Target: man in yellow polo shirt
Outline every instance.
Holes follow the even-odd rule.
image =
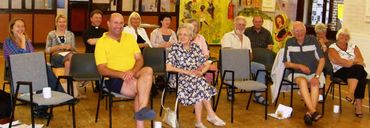
[[[144,61],[139,48],[134,37],[130,34],[121,31],[123,30],[124,19],[122,15],[118,13],[112,13],[110,18],[107,22],[108,28],[108,32],[104,33],[102,37],[97,41],[95,51],[95,58],[98,70],[100,74],[112,77],[107,87],[112,91],[127,96],[131,97],[135,97],[135,101],[134,105],[135,111],[135,116],[137,127],[144,127],[144,123],[143,120],[150,120],[154,119],[156,115],[154,111],[148,108],[147,106],[149,99],[150,92],[152,84],[152,80],[153,72],[150,67],[143,67]]]

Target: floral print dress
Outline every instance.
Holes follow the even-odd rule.
[[[209,85],[206,80],[204,76],[198,77],[200,76],[194,76],[183,74],[179,74],[178,98],[179,102],[186,106],[195,104],[202,100],[209,100],[212,96],[216,95],[216,91],[215,87]],[[196,70],[204,64],[207,60],[201,51],[200,47],[194,43],[190,43],[190,50],[186,50],[181,43],[174,43],[169,50],[168,56],[166,62],[168,64],[172,64],[174,67],[186,70]],[[176,77],[171,77],[169,81],[170,87],[176,87]]]

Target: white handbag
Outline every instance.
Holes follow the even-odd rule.
[[[169,107],[164,107],[163,102],[165,101],[163,101],[165,90],[165,88],[162,93],[161,104],[162,109],[163,107],[164,113],[163,120],[161,120],[173,128],[179,127],[179,123],[178,122],[176,113],[177,111],[178,100],[176,97],[175,107],[173,112]]]

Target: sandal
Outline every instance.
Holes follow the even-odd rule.
[[[353,104],[355,103],[355,100],[349,97],[345,97],[345,99],[349,102]]]
[[[359,118],[363,118],[363,113],[361,112],[362,113],[357,113],[357,104],[353,107],[355,107],[355,116]]]
[[[304,116],[304,120],[305,124],[311,126],[313,122],[312,118],[309,112],[307,112]]]
[[[311,114],[312,121],[317,121],[323,116],[321,115],[317,112],[315,112]]]
[[[263,105],[268,105],[269,104],[267,100],[261,95],[258,96],[254,95],[254,97],[253,101]]]

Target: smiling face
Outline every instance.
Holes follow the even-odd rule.
[[[162,27],[167,28],[169,28],[171,24],[171,18],[167,17],[166,17],[161,21]]]
[[[134,17],[133,17],[129,20],[131,20],[130,23],[131,21],[131,26],[134,27],[139,27],[141,22],[141,18],[136,16]]]
[[[192,33],[189,29],[185,28],[180,28],[178,31],[178,35],[177,33],[179,41],[184,44],[189,44],[192,38],[192,34],[190,33]]]
[[[350,36],[348,34],[344,33],[340,33],[338,36],[337,42],[341,44],[347,44],[349,42],[350,38]]]
[[[63,17],[59,17],[61,18],[58,18],[56,22],[56,26],[58,30],[66,30],[67,26],[67,23],[65,18]]]
[[[239,19],[235,21],[234,24],[234,28],[237,34],[241,34],[245,32],[244,31],[246,27],[246,21],[242,19]]]
[[[14,36],[18,38],[17,36],[21,34],[24,34],[25,32],[25,25],[23,21],[21,20],[17,20],[15,21],[13,26],[11,26],[11,31]]]
[[[255,29],[261,29],[263,24],[263,20],[261,16],[257,16],[253,18],[253,24]]]
[[[108,21],[107,22],[108,27],[109,29],[109,33],[111,33],[115,35],[120,35],[123,29],[124,21],[124,19],[122,15],[117,13],[113,13],[111,16],[110,20]]]
[[[92,26],[100,26],[102,21],[102,15],[98,13],[95,13],[90,19]]]
[[[301,22],[295,22],[293,25],[293,32],[294,36],[299,42],[303,42],[306,34],[306,29],[303,23]]]

